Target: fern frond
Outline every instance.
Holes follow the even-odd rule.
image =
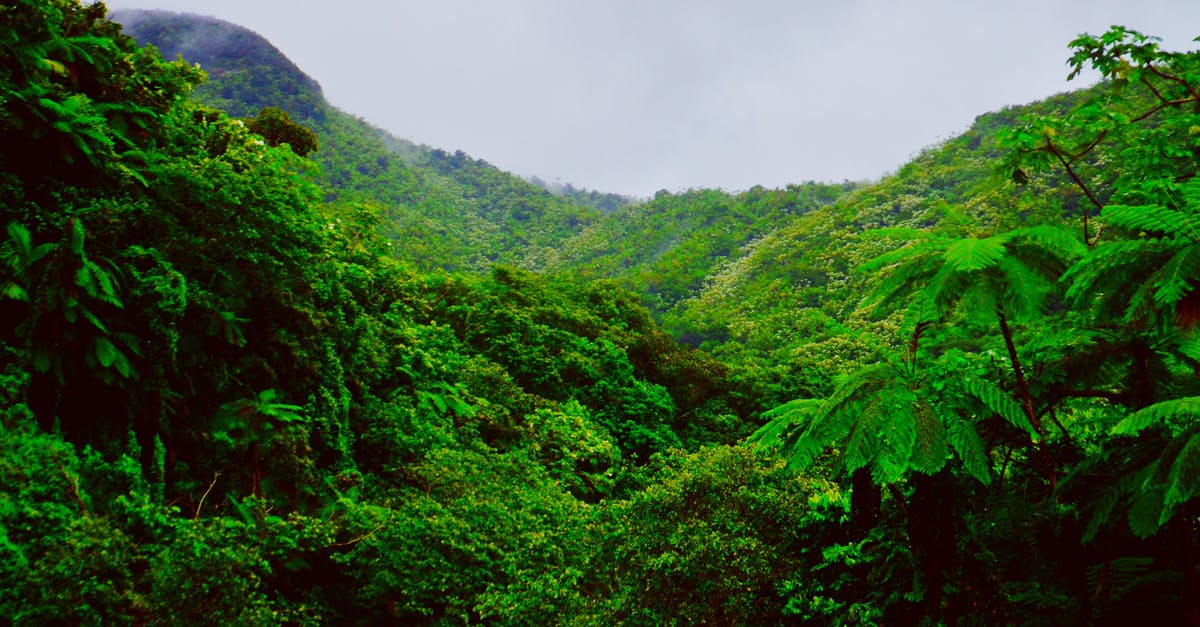
[[[901,480],[909,468],[917,435],[916,428],[917,397],[910,390],[903,390],[888,399],[884,406],[885,411],[877,436],[877,446],[872,467],[872,474],[877,485],[888,485]]]
[[[962,463],[967,473],[985,485],[990,485],[991,481],[990,471],[991,465],[983,442],[974,426],[957,415],[949,414],[946,422],[949,444]]]
[[[1153,291],[1153,299],[1156,305],[1161,308],[1174,306],[1188,292],[1194,289],[1194,282],[1200,274],[1200,246],[1192,245],[1178,250],[1161,268],[1152,275],[1147,283]]]
[[[883,429],[889,417],[890,404],[886,398],[880,395],[874,395],[863,403],[846,434],[841,446],[841,454],[840,463],[845,473],[849,474],[868,465],[877,455],[882,441]]]
[[[863,305],[870,306],[893,299],[897,295],[915,291],[913,286],[926,277],[936,272],[938,264],[936,258],[927,256],[916,258],[912,262],[900,265],[891,269],[867,295],[863,300]]]
[[[824,401],[821,399],[798,398],[766,411],[759,415],[763,418],[773,421],[782,417],[809,416],[818,409]]]
[[[862,395],[863,391],[870,391],[881,387],[893,379],[895,374],[889,365],[882,363],[878,363],[863,368],[849,375],[838,387],[822,406],[813,420],[810,430],[817,428],[831,416],[839,412],[845,404],[854,398]]]
[[[1152,240],[1123,240],[1100,245],[1078,262],[1074,264],[1060,277],[1059,281],[1069,285],[1067,293],[1068,298],[1077,299],[1091,291],[1095,283],[1100,280],[1113,281],[1115,275],[1123,281],[1128,280],[1130,273],[1121,271],[1130,267],[1147,266],[1148,258],[1157,253],[1163,256],[1159,242]]]
[[[1133,232],[1148,232],[1152,234],[1159,234],[1168,239],[1184,237],[1194,242],[1200,241],[1200,216],[1178,211],[1155,205],[1107,205],[1100,216],[1109,224]]]
[[[1181,337],[1176,346],[1176,350],[1182,355],[1193,360],[1200,361],[1200,334],[1192,334],[1192,335]]]
[[[809,422],[824,401],[817,399],[795,399],[763,413],[762,417],[770,420],[747,438],[746,442],[756,448],[763,450],[772,450],[779,449],[783,444],[785,435],[791,431],[806,428]]]
[[[1140,584],[1144,584],[1145,576],[1152,572],[1151,568],[1154,562],[1153,558],[1141,556],[1126,556],[1112,559],[1100,564],[1093,565],[1088,568],[1085,575],[1085,582],[1089,589],[1099,592],[1106,592],[1105,597],[1115,600],[1119,600],[1137,588]]]
[[[949,264],[942,264],[929,282],[924,291],[926,297],[932,301],[938,310],[949,310],[954,301],[961,297],[972,285],[968,273],[958,272]]]
[[[1005,257],[998,262],[998,266],[1004,276],[1004,280],[999,290],[1006,311],[1016,319],[1027,319],[1035,316],[1040,312],[1054,285],[1043,274],[1036,272],[1027,265],[1011,257]]]
[[[1099,496],[1092,500],[1087,507],[1091,514],[1084,528],[1081,541],[1086,543],[1094,539],[1099,530],[1109,524],[1113,519],[1119,505],[1125,502],[1126,498],[1135,491],[1144,479],[1143,473],[1137,472],[1132,472],[1121,476],[1116,482],[1101,492]]]
[[[1153,425],[1162,424],[1172,428],[1180,417],[1193,417],[1200,416],[1200,397],[1187,397],[1157,403],[1137,411],[1120,421],[1112,428],[1111,433],[1115,435],[1134,435]],[[1178,432],[1178,426],[1171,431]]]
[[[1181,193],[1188,212],[1192,215],[1200,214],[1200,180],[1193,176],[1181,189]]]
[[[1170,467],[1166,483],[1162,511],[1159,518],[1159,526],[1165,524],[1171,517],[1177,507],[1195,498],[1200,490],[1200,434],[1193,433],[1181,437],[1186,439]]]
[[[926,401],[919,401],[913,409],[914,440],[909,465],[912,469],[927,474],[934,474],[944,468],[949,452],[946,428],[931,406]]]
[[[1000,236],[980,239],[972,238],[961,239],[952,243],[944,252],[943,257],[946,263],[955,270],[959,272],[972,272],[986,268],[993,267],[1007,252],[1004,243],[1004,238]]]
[[[982,402],[987,408],[1003,418],[1012,425],[1029,434],[1032,439],[1037,440],[1038,435],[1025,412],[1015,400],[998,386],[990,381],[976,378],[964,380],[961,384],[964,390]]]
[[[882,254],[858,266],[855,271],[859,273],[871,274],[893,265],[941,251],[946,247],[946,239],[940,238],[926,238],[912,242],[894,250]]]
[[[1127,518],[1130,529],[1137,536],[1143,538],[1151,536],[1159,529],[1163,510],[1165,488],[1162,476],[1163,472],[1159,460],[1155,460],[1138,475],[1143,479],[1138,488],[1133,491],[1133,497]]]
[[[1079,238],[1075,231],[1052,225],[1038,225],[1014,230],[1001,236],[1008,242],[1023,240],[1039,244],[1038,248],[1047,252],[1062,261],[1067,262],[1080,258],[1087,253],[1087,247]]]

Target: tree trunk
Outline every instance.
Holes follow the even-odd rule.
[[[997,308],[997,315],[1000,328],[1009,356],[1016,382],[1016,392],[1018,400],[1022,409],[1038,437],[1037,452],[1043,467],[1043,477],[1049,482],[1052,492],[1057,486],[1057,479],[1049,453],[1046,447],[1044,432],[1039,418],[1034,408],[1033,400],[1016,350],[1012,332],[1003,309]]]
[[[934,475],[913,472],[912,478],[913,492],[910,503],[907,530],[911,547],[926,586],[923,612],[927,617],[944,619],[947,624],[954,624],[953,617],[946,615],[944,589],[947,581],[957,567],[957,548],[956,525],[954,510],[954,486],[952,476],[946,469]]]
[[[856,540],[865,538],[875,526],[879,520],[882,495],[881,488],[874,483],[868,468],[864,467],[852,472],[852,486],[850,520],[852,539]]]

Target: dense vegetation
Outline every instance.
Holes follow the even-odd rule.
[[[244,31],[205,19],[151,13],[136,25],[172,57],[203,54],[202,70],[135,42],[96,5],[70,0],[17,0],[0,11],[0,470],[0,617],[15,624],[266,624],[495,622],[505,624],[1125,624],[1143,615],[1181,623],[1200,612],[1200,499],[1200,226],[1200,54],[1162,52],[1153,40],[1120,28],[1073,41],[1073,67],[1096,67],[1108,80],[1096,88],[981,117],[973,128],[875,184],[803,185],[733,194],[699,189],[631,204],[574,189],[555,195],[468,156],[404,144],[327,105],[315,84]]]

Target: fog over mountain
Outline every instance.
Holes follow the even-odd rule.
[[[772,1],[748,3],[619,1],[593,4],[546,1],[395,3],[378,0],[348,0],[341,3],[220,0],[112,0],[110,8],[158,8],[214,15],[260,32],[318,81],[334,104],[413,141],[453,150],[458,148],[513,172],[609,191],[647,196],[660,189],[718,186],[734,189],[801,181],[874,178],[899,166],[923,147],[962,132],[980,112],[1035,100],[1078,85],[1065,82],[1068,41],[1081,32],[1099,33],[1116,23],[1161,36],[1169,49],[1193,48],[1191,27],[1200,22],[1200,3],[1088,1],[978,3],[934,0],[900,3],[858,0],[829,5]]]

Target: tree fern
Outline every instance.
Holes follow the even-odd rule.
[[[960,417],[951,413],[947,414],[946,427],[948,443],[961,462],[965,471],[981,483],[985,485],[991,485],[991,464],[983,441],[972,424]]]
[[[1122,311],[1124,322],[1131,323],[1166,314],[1186,326],[1200,323],[1183,305],[1194,290],[1200,273],[1200,203],[1200,180],[1194,177],[1183,186],[1181,207],[1175,208],[1158,205],[1108,205],[1100,215],[1111,226],[1125,232],[1128,238],[1099,246],[1064,275],[1063,280],[1071,283],[1067,294],[1077,302],[1090,298],[1101,308],[1108,306]]]
[[[1154,303],[1160,308],[1171,306],[1180,301],[1186,293],[1192,291],[1195,287],[1194,281],[1200,274],[1200,246],[1189,246],[1177,252],[1156,272],[1149,278],[1148,285],[1152,291]]]
[[[1145,232],[1149,237],[1164,238],[1185,238],[1194,242],[1200,240],[1200,217],[1195,214],[1195,208],[1189,207],[1187,211],[1179,211],[1156,205],[1107,205],[1100,215],[1108,225],[1122,229],[1134,234]],[[1189,183],[1188,187],[1196,187],[1195,183]]]
[[[817,407],[811,400],[798,400],[768,412],[774,419],[751,437],[760,448],[778,450],[794,468],[802,468],[812,463],[820,453],[830,447],[838,451],[838,467],[847,474],[868,467],[874,482],[880,485],[894,484],[913,471],[932,474],[943,469],[952,449],[956,451],[971,475],[986,483],[990,481],[989,466],[983,444],[973,426],[956,415],[957,407],[940,407],[936,405],[957,405],[953,398],[940,393],[929,384],[944,378],[930,376],[907,363],[903,368],[886,362],[867,367],[845,379],[830,397]],[[954,419],[953,427],[946,423]]]
[[[933,474],[941,470],[945,465],[950,452],[947,429],[932,406],[926,402],[920,402],[913,408],[914,438],[909,464],[913,470],[929,474]]]
[[[1165,485],[1163,508],[1159,518],[1159,525],[1164,524],[1172,515],[1177,507],[1192,499],[1197,495],[1200,484],[1200,435],[1193,433],[1182,441],[1184,442],[1170,468]]]
[[[943,256],[947,265],[957,272],[972,272],[994,266],[1006,253],[1004,238],[991,237],[982,239],[968,238],[955,241],[946,248]]]
[[[916,435],[916,424],[912,405],[897,406],[897,411],[887,413],[879,434],[879,441],[884,444],[877,449],[872,466],[872,478],[877,485],[890,485],[902,480],[913,468],[911,461]]]
[[[1128,268],[1140,265],[1143,257],[1156,251],[1157,242],[1149,240],[1122,240],[1104,244],[1096,247],[1084,258],[1067,269],[1059,280],[1067,285],[1067,297],[1077,301],[1096,291],[1097,282],[1106,281],[1110,283],[1106,288],[1115,287],[1120,290],[1122,282],[1111,281],[1113,275],[1124,275]],[[1104,294],[1110,294],[1112,289],[1105,289]]]
[[[1133,413],[1115,425],[1112,429],[1112,433],[1116,435],[1136,435],[1150,426],[1159,425],[1164,426],[1174,433],[1181,431],[1180,423],[1189,418],[1200,417],[1200,397],[1187,397],[1157,403]]]
[[[1138,556],[1125,556],[1112,559],[1089,567],[1085,574],[1085,583],[1094,596],[1099,598],[1103,592],[1105,598],[1111,600],[1120,600],[1154,577],[1147,577],[1155,572],[1152,568],[1154,561],[1152,557]]]
[[[1133,413],[1113,427],[1112,432],[1118,435],[1136,435],[1153,426],[1162,426],[1171,437],[1164,444],[1152,445],[1157,453],[1135,471],[1128,470],[1119,482],[1124,488],[1123,493],[1131,496],[1128,518],[1130,529],[1139,536],[1146,537],[1154,533],[1173,516],[1178,507],[1200,496],[1200,419],[1200,397],[1188,397],[1158,403]]]
[[[981,401],[990,410],[998,415],[1017,428],[1027,433],[1036,440],[1039,436],[1030,421],[1021,407],[1012,397],[993,382],[976,378],[964,380],[960,384],[963,390]]]

